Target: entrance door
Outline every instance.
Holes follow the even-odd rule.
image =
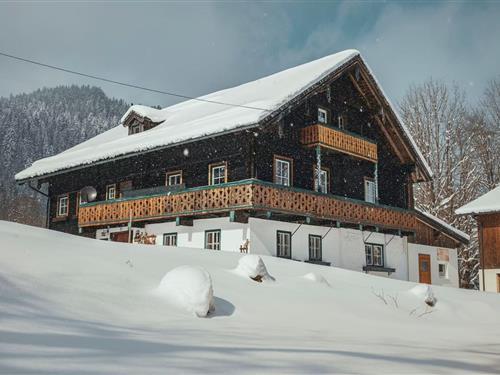
[[[499,292],[500,294],[500,274],[498,274],[496,275],[497,281],[497,292]]]
[[[431,284],[431,266],[430,255],[426,254],[419,254],[418,256],[419,272],[419,281],[420,283],[424,283]]]
[[[111,233],[111,241],[120,242],[128,242],[129,240],[129,232],[127,231],[123,231],[125,232],[119,232]]]

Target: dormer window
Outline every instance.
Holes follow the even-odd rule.
[[[130,126],[129,134],[135,134],[139,133],[143,131],[143,127],[142,124],[138,123],[135,123]]]
[[[318,123],[326,124],[328,121],[328,111],[322,108],[318,108]]]

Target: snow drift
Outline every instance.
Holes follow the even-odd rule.
[[[121,374],[210,373],[424,373],[456,374],[461,373],[500,373],[500,298],[498,294],[439,287],[431,287],[439,302],[432,308],[424,303],[426,286],[420,295],[410,291],[416,284],[388,279],[336,268],[262,256],[266,269],[277,281],[257,283],[232,271],[244,256],[238,253],[115,243],[88,239],[22,225],[0,221],[0,374]],[[212,280],[216,311],[212,319],[197,319],[150,292],[160,285],[166,273],[185,265],[201,267],[209,273]],[[333,288],[324,287],[303,276],[311,273],[321,275]],[[196,276],[205,287],[206,275],[202,272]],[[168,278],[179,284],[182,277],[172,274]]]
[[[212,280],[209,273],[201,267],[189,266],[182,266],[174,269],[169,272],[164,276],[155,292],[159,295],[165,297],[178,306],[194,314],[199,317],[205,317],[211,312],[215,311],[213,292]]]
[[[243,276],[248,277],[253,280],[258,282],[267,281],[274,281],[275,279],[269,274],[265,265],[261,257],[257,255],[246,255],[239,259],[237,269],[236,267],[235,272]]]

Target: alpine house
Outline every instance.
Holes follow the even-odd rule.
[[[296,260],[336,266],[408,280],[458,286],[456,247],[468,241],[468,236],[433,217],[414,209],[413,184],[430,180],[433,174],[411,136],[358,51],[347,50],[254,81],[162,109],[133,105],[124,115],[118,126],[57,155],[39,160],[16,175],[16,180],[36,188],[48,184],[48,225],[51,229],[102,239],[121,241],[147,240],[166,245],[265,254]],[[90,202],[81,201],[80,190],[90,185],[97,190],[97,200]]]

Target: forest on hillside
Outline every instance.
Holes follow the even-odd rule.
[[[0,220],[7,220],[36,225],[45,225],[45,202],[43,197],[27,188],[16,186],[14,175],[38,159],[54,155],[109,129],[117,125],[128,105],[122,100],[108,98],[99,87],[73,85],[50,88],[44,88],[28,94],[11,95],[7,98],[0,98]]]

